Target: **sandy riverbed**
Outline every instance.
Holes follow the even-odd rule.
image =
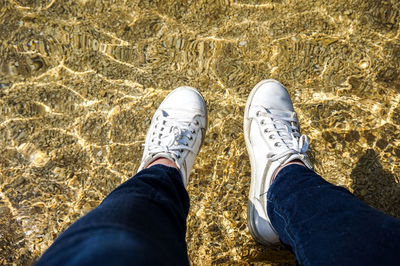
[[[287,86],[299,116],[303,132],[311,138],[311,155],[317,171],[328,181],[347,187],[357,196],[377,208],[396,217],[400,218],[400,118],[400,42],[399,38],[400,4],[397,0],[380,1],[372,0],[299,1],[293,0],[258,1],[229,0],[207,1],[57,1],[0,0],[0,264],[21,264],[33,262],[68,225],[95,207],[113,189],[135,173],[139,164],[145,134],[153,112],[167,93],[177,86],[188,85],[198,88],[208,102],[209,126],[205,142],[192,174],[188,189],[191,199],[187,238],[190,258],[193,265],[262,263],[281,264],[294,264],[294,256],[283,247],[268,248],[256,244],[249,234],[246,224],[246,205],[250,179],[250,168],[242,131],[243,111],[247,96],[253,86],[262,79],[276,78]]]

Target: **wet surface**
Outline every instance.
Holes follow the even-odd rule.
[[[153,113],[164,97],[175,87],[189,85],[198,88],[208,102],[209,126],[204,145],[193,170],[188,188],[191,198],[187,237],[190,259],[193,265],[262,263],[281,264],[295,264],[293,255],[283,247],[263,247],[254,242],[246,227],[246,207],[250,178],[250,167],[242,132],[243,111],[247,96],[254,85],[262,79],[276,78],[287,86],[299,115],[302,131],[311,138],[311,155],[317,171],[328,181],[349,188],[356,196],[388,214],[400,218],[400,147],[400,42],[399,38],[400,4],[397,0],[305,1],[288,0],[262,1],[221,0],[217,1],[56,1],[0,0],[0,212],[0,264],[31,264],[67,226],[95,207],[114,188],[134,174],[139,165],[145,133]]]

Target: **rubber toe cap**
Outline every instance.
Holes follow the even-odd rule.
[[[282,84],[277,81],[273,80],[265,80],[261,82],[256,86],[259,86],[253,97],[252,101],[252,105],[259,105],[269,109],[289,111],[294,111],[292,102],[288,93],[286,89]]]

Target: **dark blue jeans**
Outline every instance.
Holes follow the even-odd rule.
[[[185,240],[186,226],[186,219],[189,208],[189,199],[188,194],[183,184],[180,174],[176,169],[160,165],[156,165],[140,172],[110,193],[99,206],[73,224],[64,232],[56,240],[38,261],[37,265],[185,265],[189,265]]]
[[[384,214],[368,206],[353,196],[349,191],[344,188],[332,185],[307,168],[297,165],[290,165],[280,171],[268,192],[268,215],[282,242],[290,246],[294,253],[299,264],[306,265],[400,265],[400,221]]]
[[[177,169],[156,165],[149,169],[145,169],[113,191],[98,207],[69,227],[42,256],[37,265],[188,265],[187,250],[185,240],[186,222],[189,206],[189,199]],[[357,199],[345,189],[332,185],[310,170],[297,165],[290,165],[279,173],[268,194],[268,214],[282,241],[291,247],[299,263],[313,265],[392,265],[400,262],[400,222],[373,209]]]

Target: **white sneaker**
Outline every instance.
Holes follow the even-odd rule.
[[[270,222],[267,212],[267,192],[271,184],[271,179],[278,168],[287,163],[294,160],[301,160],[308,168],[312,169],[312,165],[309,160],[306,152],[308,148],[308,138],[304,135],[300,135],[297,117],[288,93],[285,87],[277,81],[273,80],[263,80],[254,87],[248,98],[245,110],[244,119],[244,132],[245,140],[251,163],[251,182],[248,209],[248,221],[250,232],[257,241],[261,243],[271,245],[279,242],[279,237]]]
[[[156,159],[161,158],[166,158],[174,161],[180,170],[185,188],[187,185],[190,171],[204,139],[207,123],[207,117],[206,104],[203,98],[197,90],[191,87],[179,87],[171,92],[162,102],[154,115],[149,129],[146,136],[145,147],[141,164],[138,171],[143,169]]]

